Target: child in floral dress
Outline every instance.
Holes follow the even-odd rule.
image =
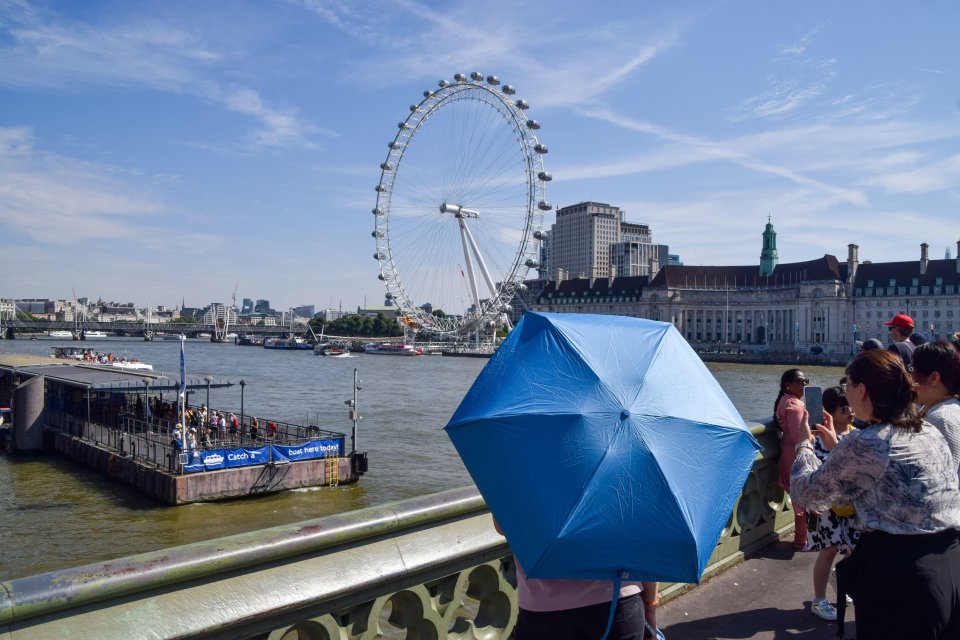
[[[826,589],[834,561],[838,553],[846,554],[851,553],[861,533],[854,527],[854,514],[851,506],[839,506],[820,512],[808,512],[819,520],[816,526],[811,526],[807,550],[820,551],[814,566],[814,597],[811,604],[811,612],[823,619],[832,621],[837,619],[836,609],[826,598]],[[852,424],[855,416],[849,405],[841,387],[832,387],[823,391],[823,404],[825,411],[831,414],[837,437],[841,438],[852,430]],[[814,453],[822,463],[829,455],[829,451],[819,434],[814,442]],[[811,422],[817,419],[811,416]]]

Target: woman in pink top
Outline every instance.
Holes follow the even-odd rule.
[[[519,611],[513,640],[597,640],[602,636],[608,622],[612,592],[612,582],[599,580],[529,579],[515,557]],[[614,620],[606,640],[642,640],[646,637],[655,637],[644,633],[646,626],[656,631],[656,608],[659,604],[658,582],[625,582],[621,584]],[[502,534],[499,526],[494,519],[495,530]]]
[[[801,426],[807,419],[807,412],[802,400],[804,387],[808,385],[809,381],[800,369],[789,369],[781,375],[780,389],[775,405],[775,421],[782,432],[779,462],[779,484],[786,492],[790,493],[790,473],[796,455],[795,446],[801,439]],[[801,550],[807,545],[807,527],[805,509],[794,501],[795,527],[793,546],[796,550]]]

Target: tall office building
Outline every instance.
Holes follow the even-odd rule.
[[[242,303],[241,314],[245,314],[244,315],[252,313],[254,309],[254,304],[252,299],[248,298],[243,298]]]
[[[583,202],[558,209],[556,223],[551,227],[545,247],[546,257],[543,262],[546,268],[541,270],[540,277],[545,279],[604,278],[614,275],[623,277],[644,276],[654,277],[660,267],[666,265],[669,259],[667,245],[654,245],[649,225],[624,221],[624,214],[619,208],[605,203]]]

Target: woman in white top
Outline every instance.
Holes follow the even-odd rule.
[[[856,604],[857,640],[874,640],[892,638],[935,640],[960,639],[960,495],[955,463],[942,434],[930,424],[922,421],[916,409],[912,381],[900,358],[888,351],[873,350],[860,353],[847,368],[846,398],[858,417],[868,424],[837,441],[829,413],[817,430],[824,440],[834,443],[830,456],[822,463],[815,457],[809,424],[803,423],[791,476],[791,491],[809,508],[824,510],[835,504],[852,503],[856,511],[856,523],[863,533],[852,555],[837,565],[838,592],[851,594]]]
[[[958,473],[960,473],[960,401],[957,396],[960,392],[960,355],[951,343],[943,341],[925,343],[915,350],[912,371],[918,401],[923,405],[923,418],[937,428],[943,435],[952,454]]]

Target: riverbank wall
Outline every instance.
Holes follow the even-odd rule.
[[[54,430],[47,430],[47,437],[52,449],[62,455],[93,469],[158,501],[171,506],[192,503],[226,500],[301,488],[356,482],[357,476],[351,473],[351,459],[346,457],[318,459],[251,466],[188,474],[179,474],[144,464],[132,457],[82,438]]]

